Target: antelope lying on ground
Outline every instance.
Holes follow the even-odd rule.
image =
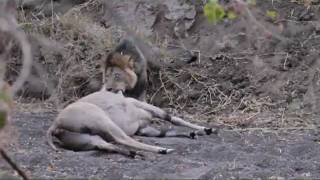
[[[150,145],[139,142],[129,136],[138,135],[152,137],[183,137],[194,138],[198,132],[201,133],[212,134],[212,129],[190,123],[178,117],[170,115],[163,110],[148,103],[139,101],[133,98],[123,96],[122,92],[114,93],[103,89],[99,91],[82,98],[71,104],[61,111],[47,132],[48,143],[52,148],[57,149],[53,142],[53,135],[57,138],[60,146],[67,149],[76,150],[104,150],[129,155],[135,154],[135,151],[128,151],[120,148],[110,142],[118,143],[133,148],[163,154],[171,153],[173,149]],[[197,131],[188,133],[179,133],[172,130],[162,132],[150,126],[149,125],[153,118],[158,118],[162,120],[168,121],[175,125],[188,127]]]

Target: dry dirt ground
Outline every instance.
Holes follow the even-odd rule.
[[[320,42],[319,3],[315,1],[309,8],[296,1],[257,1],[257,6],[251,10],[258,23],[246,16],[233,20],[226,20],[217,24],[210,24],[202,13],[203,4],[199,1],[162,0],[146,1],[116,1],[115,11],[130,28],[138,31],[142,38],[151,43],[156,56],[145,50],[146,57],[172,65],[163,69],[151,71],[148,90],[148,101],[163,108],[176,109],[175,113],[181,114],[188,120],[221,127],[219,134],[193,140],[172,138],[168,139],[139,138],[144,142],[176,148],[176,152],[169,155],[155,155],[147,153],[146,159],[129,159],[119,155],[91,152],[52,151],[46,144],[44,135],[56,114],[50,112],[43,106],[37,111],[28,104],[20,104],[23,110],[17,110],[13,119],[16,129],[17,141],[9,146],[10,154],[26,171],[34,177],[125,178],[178,178],[209,179],[252,178],[302,178],[309,179],[320,178],[320,141],[318,132],[320,96],[320,69],[319,52]],[[36,60],[48,73],[37,78],[52,82],[52,87],[57,87],[45,104],[58,100],[67,103],[93,90],[92,86],[99,76],[96,72],[98,60],[106,50],[110,50],[126,33],[115,25],[116,18],[110,18],[104,11],[103,4],[91,2],[64,16],[39,19],[25,15],[19,20],[25,23],[25,31],[40,33],[65,45],[63,52],[46,50],[43,44],[36,56]],[[274,20],[266,16],[266,11],[277,11],[278,17]],[[196,61],[187,63],[191,57],[190,52],[200,56]],[[11,173],[10,168],[1,162],[1,168]],[[18,66],[14,60],[11,67]]]
[[[145,159],[132,159],[116,154],[108,154],[101,152],[79,152],[65,151],[55,152],[47,146],[45,136],[45,131],[49,126],[55,115],[50,113],[18,113],[15,117],[15,123],[19,132],[18,144],[10,147],[10,153],[15,158],[22,168],[36,178],[80,178],[109,179],[129,179],[133,178],[142,179],[224,179],[260,178],[263,179],[272,178],[276,179],[285,178],[295,178],[312,179],[320,177],[320,154],[319,135],[313,131],[299,131],[283,133],[275,131],[269,132],[264,132],[260,130],[245,132],[239,132],[223,130],[217,135],[200,137],[196,140],[183,139],[179,138],[137,138],[144,142],[169,147],[176,149],[174,153],[167,155],[159,155],[150,153],[146,153]],[[9,167],[1,165],[1,169],[11,171]]]

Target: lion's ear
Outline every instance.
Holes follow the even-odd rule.
[[[105,68],[113,64],[114,62],[113,61],[114,57],[114,53],[112,52],[110,52],[106,57],[106,59],[105,57],[103,62],[104,64],[103,65]]]
[[[128,64],[131,69],[134,69],[134,59],[130,56],[128,60]]]

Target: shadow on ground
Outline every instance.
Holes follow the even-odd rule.
[[[19,137],[16,144],[9,147],[9,152],[19,165],[34,177],[49,178],[68,178],[72,177],[85,178],[107,178],[117,179],[121,178],[158,179],[181,179],[179,178],[198,179],[255,178],[277,178],[281,177],[288,178],[320,178],[320,152],[319,137],[317,133],[311,132],[279,133],[274,132],[270,133],[260,131],[242,132],[222,131],[217,135],[200,137],[196,140],[169,138],[162,139],[158,138],[138,138],[142,141],[151,144],[155,144],[176,149],[175,153],[168,155],[162,155],[146,153],[146,159],[130,159],[117,154],[110,154],[99,152],[78,152],[66,151],[54,152],[45,142],[45,133],[52,121],[55,115],[47,113],[18,113],[14,118],[16,128],[19,133]],[[1,160],[0,168],[11,173],[10,168]]]

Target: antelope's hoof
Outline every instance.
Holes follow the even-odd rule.
[[[192,139],[197,139],[197,135],[196,132],[192,131],[194,132],[190,132],[189,137]]]
[[[146,155],[144,153],[137,151],[135,151],[135,157],[133,158],[137,159],[141,159],[144,160],[146,159]]]
[[[175,151],[176,150],[172,149],[168,149],[166,150],[168,155],[168,153],[171,153]]]
[[[158,153],[161,154],[168,154],[174,151],[174,149],[161,149],[161,151],[160,149]]]
[[[213,132],[212,128],[205,128],[204,130],[207,136],[208,135],[209,135],[213,133]]]
[[[129,155],[129,157],[134,159],[137,155],[137,152],[135,151],[129,151],[128,157]]]

